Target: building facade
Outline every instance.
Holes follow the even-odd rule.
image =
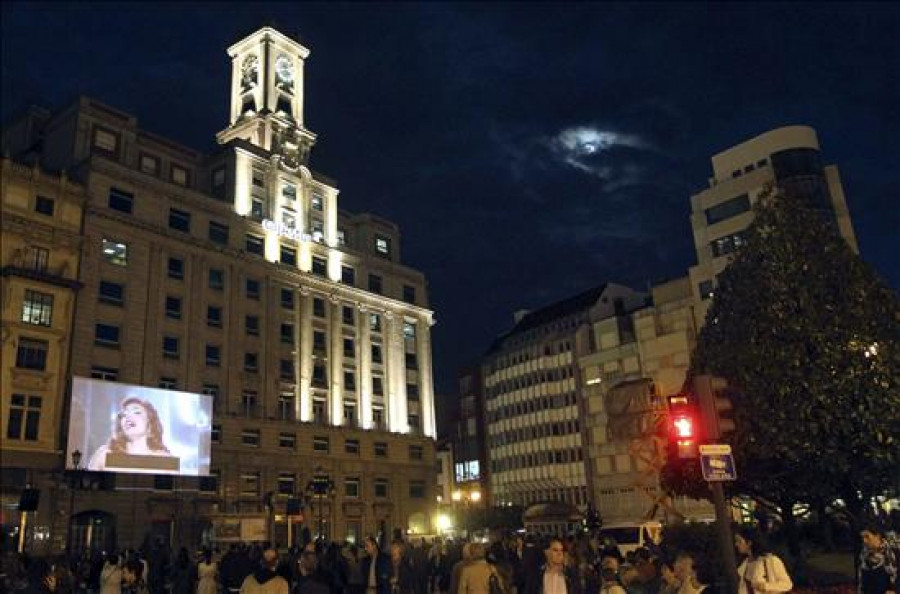
[[[483,363],[487,447],[489,452],[489,487],[492,505],[516,504],[524,506],[556,500],[584,510],[589,500],[582,422],[586,405],[583,384],[579,379],[578,353],[587,351],[587,346],[579,344],[587,335],[578,331],[582,327],[635,308],[646,300],[644,295],[623,286],[607,284],[532,312],[520,312],[513,328],[495,340]]]
[[[809,205],[826,213],[834,220],[841,234],[855,253],[859,252],[837,165],[824,165],[816,131],[808,126],[788,126],[769,131],[712,156],[713,177],[709,178],[709,187],[691,197],[691,223],[698,263],[689,269],[692,290],[699,303],[696,312],[698,325],[703,325],[709,299],[714,293],[716,276],[728,265],[730,255],[742,245],[745,231],[753,219],[752,207],[769,186],[778,187],[796,198],[806,200]]]
[[[68,375],[207,394],[213,401],[211,476],[198,478],[103,473],[102,489],[75,495],[76,524],[106,522],[117,533],[120,546],[138,545],[148,536],[186,543],[209,537],[215,518],[264,514],[274,541],[287,543],[287,500],[304,494],[312,476],[328,476],[334,489],[310,502],[292,533],[356,539],[370,533],[404,531],[429,532],[434,500],[434,406],[430,337],[432,318],[424,275],[401,264],[401,237],[396,225],[377,216],[340,211],[336,182],[309,168],[309,156],[317,136],[303,125],[304,63],[310,51],[272,28],[263,28],[227,49],[232,62],[230,123],[216,136],[221,148],[210,156],[141,130],[136,118],[87,97],[57,113],[33,112],[4,132],[4,150],[23,159],[34,158],[33,140],[41,135],[39,162],[49,171],[64,171],[83,185],[86,198],[77,281],[81,284],[73,317],[72,352]]]

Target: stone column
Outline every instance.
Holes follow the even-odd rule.
[[[385,379],[387,395],[386,399],[389,430],[393,432],[408,433],[408,415],[406,395],[406,386],[405,355],[403,333],[403,318],[391,312],[387,312],[384,317],[384,323],[383,335],[384,339],[383,348],[386,359]]]
[[[312,406],[311,383],[313,359],[312,303],[312,298],[310,288],[301,286],[299,292],[294,294],[299,297],[296,306],[296,331],[297,339],[295,343],[298,360],[298,382],[299,398],[297,403],[298,411],[298,419],[302,421],[312,421]]]
[[[418,373],[422,428],[425,435],[431,437],[436,438],[432,365],[430,337],[430,330],[433,320],[429,318],[420,320],[416,325],[416,346],[419,372]]]
[[[329,349],[328,353],[329,359],[329,396],[328,409],[330,413],[332,426],[343,425],[343,351],[342,318],[341,302],[333,295],[326,304],[329,315],[328,319]]]
[[[357,312],[357,346],[358,374],[357,381],[359,396],[359,421],[362,428],[370,429],[372,425],[372,361],[371,332],[369,320],[369,311],[367,307],[360,305]]]

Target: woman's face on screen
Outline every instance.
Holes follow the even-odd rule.
[[[123,432],[127,438],[134,438],[146,435],[148,426],[147,412],[142,405],[135,403],[129,403],[119,414],[121,427]]]

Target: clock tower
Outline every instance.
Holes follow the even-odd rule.
[[[228,53],[232,60],[232,73],[230,119],[230,126],[217,135],[218,143],[225,144],[236,139],[245,141],[281,157],[280,165],[289,170],[295,170],[307,162],[310,150],[317,136],[304,127],[303,109],[304,97],[304,61],[310,53],[308,49],[292,39],[269,27],[264,27],[229,47]]]

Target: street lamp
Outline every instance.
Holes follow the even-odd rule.
[[[82,453],[76,449],[71,455],[73,471],[70,476],[70,483],[69,481],[70,490],[67,537],[67,553],[72,557],[72,538],[74,530],[74,499],[76,487],[79,485],[80,480]]]
[[[334,484],[323,468],[320,466],[316,468],[314,475],[307,485],[306,489],[308,494],[314,499],[318,501],[318,531],[317,540],[321,539],[324,543],[324,499],[334,496]]]
[[[470,491],[465,491],[457,489],[452,492],[451,497],[456,506],[461,500],[464,504],[465,509],[464,510],[465,516],[463,524],[466,538],[469,538],[469,508],[470,504],[477,504],[481,499],[481,492],[477,488]]]

